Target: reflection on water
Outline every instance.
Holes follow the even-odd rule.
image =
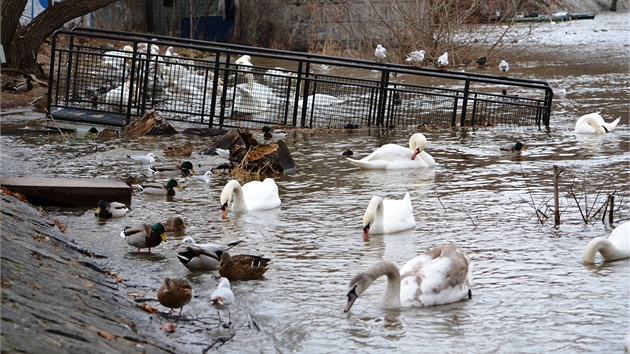
[[[315,132],[290,132],[286,140],[297,166],[295,174],[276,177],[283,205],[275,210],[247,213],[231,213],[226,221],[220,218],[219,194],[230,176],[216,173],[210,184],[190,183],[172,198],[134,194],[128,217],[103,221],[95,220],[92,210],[50,210],[68,225],[68,231],[77,243],[107,257],[106,263],[123,277],[127,286],[143,291],[152,299],[165,276],[184,276],[190,280],[196,292],[172,341],[196,353],[207,347],[208,334],[217,332],[218,320],[207,299],[216,286],[215,273],[191,274],[175,257],[182,235],[167,234],[168,240],[148,253],[139,254],[118,235],[126,225],[163,221],[177,214],[187,223],[186,235],[193,236],[198,243],[246,240],[233,253],[251,253],[273,258],[264,280],[232,283],[237,300],[231,311],[237,335],[222,348],[229,351],[290,351],[324,353],[353,349],[380,352],[486,352],[622,352],[624,336],[629,328],[628,309],[630,269],[628,260],[590,266],[581,263],[581,252],[591,238],[608,235],[613,228],[596,220],[586,225],[568,188],[576,193],[581,206],[593,212],[611,192],[620,203],[614,214],[617,221],[628,220],[630,137],[627,97],[629,84],[626,66],[611,66],[601,77],[596,62],[582,71],[578,80],[568,82],[566,96],[555,101],[550,132],[530,127],[499,127],[483,129],[420,129],[428,138],[427,150],[437,161],[435,169],[408,171],[361,171],[348,164],[340,153],[350,148],[359,159],[386,142],[405,145],[413,129]],[[155,153],[160,163],[178,161],[161,153],[163,147],[191,140],[198,152],[215,140],[186,136],[62,142],[56,136],[1,136],[2,176],[91,177],[125,177],[132,173],[142,180],[151,180],[147,167],[131,162],[125,155]],[[378,308],[386,281],[380,278],[355,304],[350,313],[343,313],[347,283],[355,273],[384,258],[400,265],[431,246],[453,241],[469,252],[475,264],[472,300],[439,307],[385,311]],[[366,243],[361,238],[361,218],[372,195],[398,199],[409,190],[418,227],[398,234],[375,235]],[[594,110],[596,105],[606,118],[623,116],[616,131],[603,136],[582,136],[572,133],[576,117]],[[564,168],[560,194],[562,226],[554,230],[552,211],[552,171],[555,164]],[[196,170],[203,171],[224,162],[219,157],[192,155]],[[563,66],[524,74],[561,82]],[[526,142],[528,150],[519,155],[499,151],[499,147],[516,140]],[[549,218],[543,226],[537,222],[535,207]],[[518,65],[511,63],[511,74],[520,75]]]

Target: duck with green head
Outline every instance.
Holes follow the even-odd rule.
[[[183,189],[175,179],[170,179],[166,184],[162,183],[148,183],[142,185],[142,192],[148,194],[159,195],[174,196],[175,192],[174,188]]]
[[[120,217],[124,216],[129,209],[127,208],[125,204],[117,202],[110,202],[108,203],[103,200],[99,200],[97,204],[97,209],[94,215],[99,218],[105,218]]]
[[[505,151],[518,152],[524,151],[527,149],[526,146],[522,143],[518,141],[517,142],[513,144],[509,144],[500,148],[501,151]]]
[[[152,247],[158,246],[161,242],[166,241],[165,228],[162,223],[156,223],[152,225],[148,224],[141,224],[127,227],[121,232],[120,236],[125,239],[128,244],[137,248],[139,254],[141,248],[147,248],[150,253]]]
[[[274,138],[277,139],[281,139],[285,138],[287,134],[285,131],[277,130],[273,130],[268,126],[264,126],[262,127],[263,137],[266,139],[270,139]]]
[[[176,177],[180,176],[183,177],[187,177],[191,176],[195,173],[193,164],[189,161],[184,161],[180,164],[172,164],[158,165],[150,166],[149,169],[153,172],[154,176],[159,177]]]
[[[15,86],[14,85],[14,90],[18,92],[21,92],[22,95],[25,95],[27,91],[28,92],[34,88],[31,77],[27,76],[25,82],[20,83]]]

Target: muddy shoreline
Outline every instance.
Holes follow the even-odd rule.
[[[126,284],[127,279],[119,278],[115,272],[107,267],[107,258],[80,247],[64,234],[53,221],[42,215],[38,209],[12,196],[0,195],[2,228],[1,233],[1,304],[2,353],[178,353],[205,352],[218,349],[237,333],[237,328],[226,329],[210,323],[200,326],[197,319],[187,316],[179,317],[160,310],[155,314],[142,309],[143,303],[156,308],[160,307],[154,293],[148,293],[138,297],[130,296],[139,290]],[[194,343],[182,342],[181,336],[185,336],[191,325],[195,326],[199,341]],[[175,332],[163,328],[166,323],[173,323]]]

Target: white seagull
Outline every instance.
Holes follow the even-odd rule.
[[[504,60],[502,60],[499,65],[498,67],[500,71],[504,72],[508,72],[509,70],[509,64]]]
[[[420,51],[415,51],[411,52],[405,60],[405,61],[414,63],[417,62],[422,62],[424,59],[425,55],[425,51],[423,50],[418,50]]]
[[[445,52],[443,55],[438,58],[437,63],[440,69],[444,70],[447,65],[449,64],[448,57],[448,52]]]
[[[137,155],[133,156],[127,155],[127,157],[139,163],[144,164],[151,164],[155,163],[155,157],[153,153],[148,153],[146,156],[142,155]]]
[[[235,298],[233,293],[230,287],[230,281],[226,278],[221,278],[220,282],[218,286],[215,291],[211,294],[211,298],[212,304],[217,310],[219,321],[221,321],[220,310],[227,310],[228,312],[229,320],[228,325],[232,324],[231,323],[231,316],[229,308],[234,302]]]
[[[375,50],[375,55],[377,58],[378,59],[382,60],[386,58],[386,49],[380,44],[378,44]]]

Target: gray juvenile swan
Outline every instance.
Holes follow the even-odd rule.
[[[460,248],[453,244],[447,244],[435,247],[409,261],[399,270],[393,263],[386,261],[378,262],[367,270],[356,275],[350,282],[347,294],[348,300],[344,312],[349,312],[357,298],[361,296],[376,279],[383,275],[387,276],[387,287],[381,302],[380,307],[384,309],[390,309],[402,307],[421,307],[446,304],[460,301],[472,297],[470,289],[472,281],[472,265],[470,259]]]

